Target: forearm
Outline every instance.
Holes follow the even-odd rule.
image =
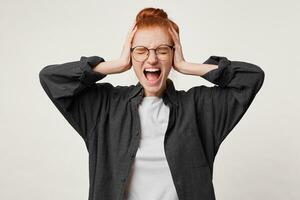
[[[181,65],[181,72],[185,74],[192,75],[194,75],[201,76],[214,69],[218,68],[218,65],[212,64],[204,64],[192,63],[184,61]]]
[[[123,65],[120,61],[121,60],[113,60],[111,61],[107,61],[99,63],[98,65],[93,68],[93,72],[94,71],[104,74],[112,74],[119,73],[119,72],[121,69]]]
[[[50,98],[59,99],[64,99],[67,97],[72,98],[70,97],[75,96],[81,92],[84,88],[89,86],[99,80],[103,79],[105,76],[105,74],[101,74],[94,72],[90,70],[93,66],[95,66],[104,61],[103,57],[96,56],[92,56],[88,57],[82,56],[79,61],[75,61],[49,65],[43,68],[39,73],[39,77],[41,84],[46,92],[52,97]]]

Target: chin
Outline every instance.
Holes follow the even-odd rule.
[[[159,96],[161,95],[157,95],[160,93],[163,86],[163,82],[161,79],[157,84],[153,85],[149,85],[148,86],[147,81],[148,80],[144,81],[142,85],[143,85],[145,92],[145,96],[146,94],[146,90],[148,94],[150,93],[151,95],[155,94],[155,96]]]

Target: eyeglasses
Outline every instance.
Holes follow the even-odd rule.
[[[147,47],[141,46],[137,46],[133,48],[130,48],[131,51],[134,59],[139,62],[142,62],[146,60],[149,56],[149,54],[150,50],[155,50],[155,54],[156,54],[159,60],[168,60],[171,55],[172,49],[173,51],[174,46],[169,45],[165,44],[163,44],[154,49],[149,49]]]

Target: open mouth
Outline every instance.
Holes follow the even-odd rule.
[[[161,70],[157,68],[156,69],[152,69],[148,68],[149,69],[145,69],[143,72],[146,78],[149,82],[154,82],[158,81],[161,75]]]

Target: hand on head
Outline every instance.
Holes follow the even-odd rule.
[[[174,69],[178,71],[178,72],[182,72],[182,68],[183,64],[185,61],[182,50],[182,48],[179,35],[176,31],[172,26],[169,27],[172,27],[168,29],[169,33],[170,33],[172,38],[174,42],[175,51],[174,52],[173,61],[173,65]]]
[[[131,27],[127,35],[125,42],[123,46],[123,49],[120,57],[119,60],[122,65],[121,73],[122,72],[129,70],[132,66],[131,57],[130,47],[131,49],[132,41],[133,37],[137,29],[137,27],[135,23],[131,26]]]

